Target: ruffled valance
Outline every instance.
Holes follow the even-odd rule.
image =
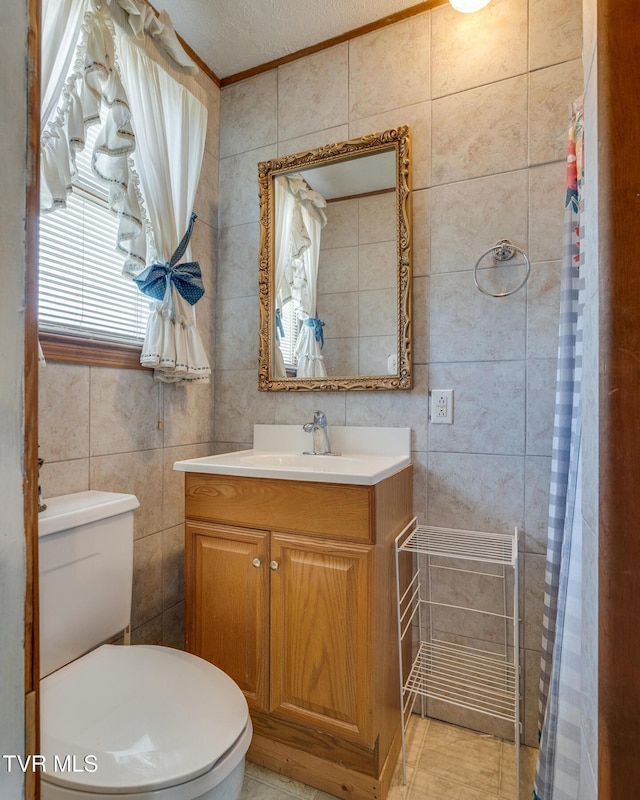
[[[199,69],[193,60],[188,56],[178,39],[169,16],[164,10],[157,16],[149,5],[139,0],[106,0],[111,6],[115,21],[119,24],[127,26],[138,41],[143,41],[146,34],[153,38],[174,62],[190,74],[197,74]],[[118,14],[117,6],[121,9],[126,18]]]
[[[84,148],[87,128],[92,124],[100,127],[91,161],[93,173],[107,189],[109,209],[118,219],[117,249],[125,256],[123,274],[130,277],[138,273],[146,265],[147,241],[140,190],[130,156],[135,149],[135,138],[128,99],[117,68],[111,19],[106,6],[94,0],[80,3],[84,10],[80,17],[77,41],[70,71],[63,85],[59,102],[48,120],[44,120],[41,141],[41,211],[46,213],[65,206],[77,173],[75,153]],[[44,13],[57,14],[56,3],[48,2]],[[43,87],[47,92],[47,81],[59,81],[59,75],[44,76]],[[45,42],[45,47],[53,45]]]
[[[307,226],[302,212],[304,207],[308,214],[319,221],[321,228],[326,224],[327,218],[324,210],[327,204],[325,200],[320,194],[309,187],[301,174],[295,173],[286,176],[289,189],[295,200],[292,210],[291,233],[291,258],[299,258],[311,245],[311,234]]]

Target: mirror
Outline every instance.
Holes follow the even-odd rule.
[[[258,163],[261,237],[259,271],[260,336],[259,349],[259,389],[263,391],[411,389],[411,329],[410,143],[408,126]]]

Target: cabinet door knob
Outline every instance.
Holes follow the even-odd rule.
[[[270,566],[271,570],[275,571],[279,569],[279,565],[280,566],[278,562],[274,560],[273,559],[270,563]]]
[[[262,562],[260,558],[257,557],[252,560],[252,565],[256,568],[262,567],[261,566]]]

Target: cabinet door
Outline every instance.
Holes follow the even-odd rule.
[[[374,733],[372,684],[373,678],[371,620],[372,601],[373,548],[366,545],[347,544],[273,533],[271,543],[271,650],[270,709],[272,713],[351,740],[373,745]]]
[[[268,533],[205,523],[187,523],[187,649],[213,663],[229,675],[243,690],[250,706],[266,710],[268,693],[269,646],[268,597],[269,570],[268,563]]]

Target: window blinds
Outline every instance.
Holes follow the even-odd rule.
[[[284,336],[280,338],[278,343],[283,355],[284,364],[287,369],[295,370],[297,359],[295,353],[295,348],[299,326],[297,316],[294,311],[293,303],[289,298],[283,305],[281,312],[281,318],[284,330]]]
[[[40,329],[115,341],[141,343],[144,338],[149,310],[149,300],[139,292],[135,283],[121,275],[123,256],[113,248],[117,237],[118,220],[109,213],[106,200],[106,190],[91,173],[89,161],[97,131],[96,127],[90,128],[85,148],[77,157],[79,178],[67,200],[67,207],[40,216],[39,320]]]

